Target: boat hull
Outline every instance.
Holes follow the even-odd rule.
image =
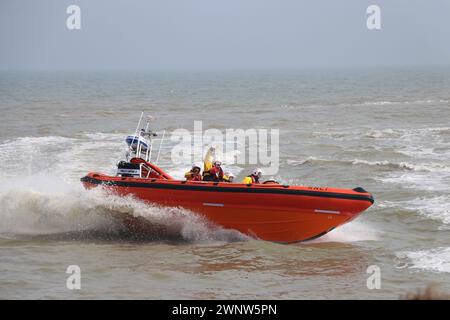
[[[91,173],[81,179],[86,188],[90,188],[101,185],[120,195],[132,195],[142,200],[163,206],[182,207],[201,215],[216,224],[225,228],[237,230],[245,234],[259,239],[276,242],[289,243],[309,240],[322,236],[333,229],[350,221],[372,205],[373,199],[369,193],[347,189],[337,189],[274,185],[252,185],[205,182],[191,182],[171,180],[113,177],[96,173]]]

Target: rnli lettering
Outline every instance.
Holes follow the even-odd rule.
[[[308,187],[309,190],[322,191],[327,191],[328,188],[324,187],[310,187],[312,186]]]

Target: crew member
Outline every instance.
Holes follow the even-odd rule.
[[[204,181],[214,181],[216,182],[223,181],[223,177],[224,175],[223,170],[221,167],[222,163],[218,160],[216,160],[211,163],[212,162],[205,161],[204,165],[203,180]]]
[[[259,168],[255,168],[250,175],[244,178],[242,182],[243,183],[245,184],[260,183],[260,179],[262,176],[262,170]]]
[[[234,180],[235,176],[230,172],[226,172],[223,177],[223,181],[226,182],[232,183]]]
[[[192,166],[191,170],[185,173],[185,177],[187,181],[202,181],[202,175],[200,174],[201,168],[201,166],[197,164],[194,163]]]

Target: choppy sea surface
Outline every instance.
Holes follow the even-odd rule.
[[[439,283],[444,291],[450,292],[450,68],[427,68],[271,71],[133,72],[66,72],[0,73],[0,298],[99,299],[109,298],[188,299],[268,298],[279,299],[395,299],[432,283]],[[280,130],[280,168],[274,178],[290,184],[351,188],[361,186],[373,193],[376,203],[356,220],[314,241],[290,245],[282,245],[251,239],[235,231],[212,227],[206,221],[181,208],[160,208],[128,198],[122,198],[97,190],[85,191],[78,180],[89,171],[114,172],[114,165],[123,155],[125,135],[132,133],[142,109],[155,116],[154,129],[169,133],[178,128],[193,130],[194,120],[201,120],[204,128],[274,128]],[[150,227],[148,233],[132,234],[116,218],[121,215],[141,216]],[[179,176],[187,167],[170,162],[171,140],[163,142],[159,164],[173,175]],[[81,269],[81,290],[67,290],[68,265],[78,265]],[[381,289],[369,289],[367,268],[372,265],[380,266]],[[252,166],[230,164],[228,168],[240,177]]]

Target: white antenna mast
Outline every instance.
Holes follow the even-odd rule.
[[[150,133],[148,135],[150,143],[150,146],[147,147],[146,154],[146,161],[150,161],[151,159],[151,155],[153,146],[152,133],[148,132],[149,128],[150,121],[153,121],[154,119],[154,117],[150,115],[148,115],[147,118],[147,122],[145,130],[146,133]]]
[[[161,139],[160,146],[158,152],[157,158],[155,162],[156,166],[158,163],[160,154],[163,140],[165,135],[165,131],[164,129],[163,134]]]

